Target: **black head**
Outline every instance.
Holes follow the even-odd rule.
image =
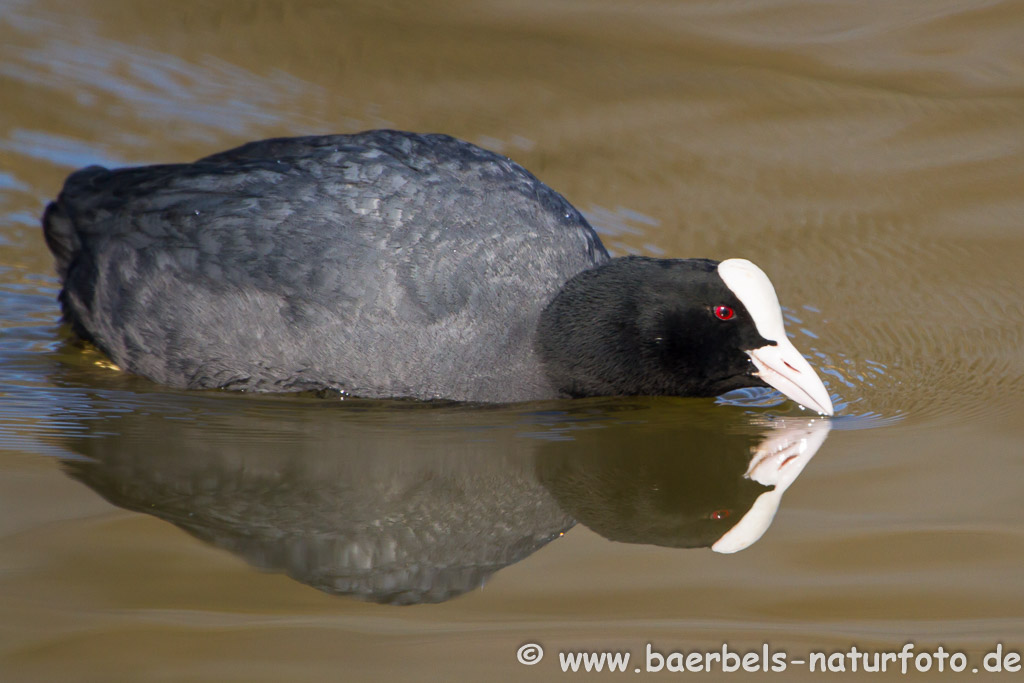
[[[539,349],[549,376],[559,391],[569,396],[618,395],[656,395],[711,396],[744,386],[765,386],[747,352],[776,344],[761,335],[749,311],[719,274],[719,262],[703,259],[674,260],[627,257],[614,260],[573,277],[543,312],[538,329]]]

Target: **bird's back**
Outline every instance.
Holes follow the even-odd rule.
[[[567,201],[510,160],[446,136],[376,131],[362,134],[279,139],[256,142],[188,164],[108,170],[93,166],[73,174],[44,217],[45,234],[64,284],[61,298],[67,320],[125,369],[169,385],[192,388],[221,387],[268,391],[332,388],[363,396],[443,397],[464,400],[523,400],[553,395],[532,348],[538,314],[568,278],[609,258],[594,231]]]

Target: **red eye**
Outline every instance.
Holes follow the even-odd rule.
[[[720,305],[715,307],[714,312],[717,318],[724,321],[732,319],[734,316],[734,310],[728,306]]]
[[[727,509],[723,509],[714,511],[709,514],[709,519],[717,521],[727,518],[731,515],[731,510]]]

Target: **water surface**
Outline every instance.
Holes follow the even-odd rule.
[[[811,650],[945,648],[964,650],[976,665],[995,644],[1024,651],[1023,533],[1024,292],[1024,9],[1015,2],[747,2],[303,3],[2,2],[0,10],[0,678],[6,680],[556,680],[561,649],[682,650],[713,648]],[[57,283],[37,218],[68,172],[81,165],[187,161],[260,136],[354,131],[382,126],[449,133],[509,154],[585,211],[616,254],[751,258],[773,277],[796,344],[822,373],[838,409],[824,428],[768,392],[742,392],[722,400],[614,399],[488,407],[173,392],[111,370],[100,354],[69,343],[55,301]],[[773,520],[723,553],[706,548],[748,512],[778,507]],[[515,662],[516,649],[525,642],[541,643],[549,655],[530,669]],[[784,492],[767,505],[755,502],[773,485]],[[785,679],[815,678],[797,667]]]

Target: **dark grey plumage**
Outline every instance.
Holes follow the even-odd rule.
[[[761,270],[746,260],[610,258],[590,225],[565,199],[511,160],[447,136],[372,130],[363,134],[264,140],[186,164],[108,170],[94,166],[72,174],[43,217],[44,235],[56,258],[64,314],[78,335],[94,343],[123,369],[170,386],[265,391],[335,390],[358,396],[501,402],[602,395],[710,396],[741,387],[765,385],[764,375],[787,395],[830,415],[828,391],[786,336],[773,286]]]
[[[447,136],[377,131],[362,134],[265,140],[186,164],[109,170],[91,166],[72,175],[44,218],[45,234],[64,284],[61,298],[64,314],[79,335],[95,343],[122,368],[174,387],[282,391],[330,388],[361,396],[515,401],[558,396],[535,351],[536,324],[543,309],[569,278],[610,258],[592,228],[566,200],[511,160]]]

